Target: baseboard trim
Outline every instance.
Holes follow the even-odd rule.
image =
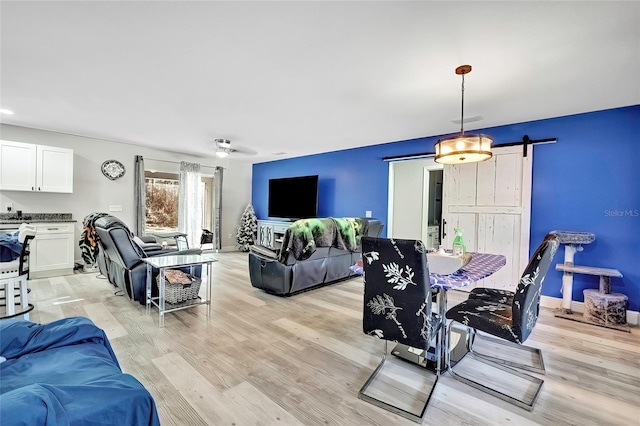
[[[557,309],[561,308],[562,304],[562,298],[553,297],[541,295],[540,303],[542,307],[553,309]],[[636,311],[627,310],[627,323],[630,325],[638,325],[640,313]],[[575,312],[584,312],[584,303],[582,302],[572,301],[571,305],[571,309]]]
[[[41,271],[35,271],[31,270],[29,274],[30,280],[37,279],[47,278],[51,278],[68,275],[73,275],[73,268],[63,268],[65,269],[60,269]]]

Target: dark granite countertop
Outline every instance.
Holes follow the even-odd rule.
[[[24,220],[26,219],[18,220],[4,220],[0,219],[0,224],[10,224],[33,223],[60,223],[71,222],[73,223],[78,221],[74,219],[69,220],[65,220],[43,219],[34,219]]]
[[[17,217],[17,213],[10,212],[8,213],[0,213],[0,224],[18,224],[26,222],[27,223],[43,223],[66,222],[76,222],[78,221],[72,218],[72,213],[31,213],[23,212],[20,219]]]

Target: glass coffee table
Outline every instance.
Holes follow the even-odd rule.
[[[144,258],[142,259],[147,265],[146,306],[146,313],[150,314],[152,305],[155,305],[159,311],[159,326],[164,328],[164,315],[167,313],[189,308],[203,304],[207,304],[207,318],[209,318],[211,305],[212,263],[218,261],[211,252],[203,254],[187,254],[167,255]],[[192,299],[186,301],[173,304],[166,301],[166,279],[165,274],[166,270],[189,267],[192,275],[194,271],[194,268],[199,265],[204,266],[201,273],[204,277],[206,272],[206,283],[204,279],[201,285],[205,285],[205,299],[198,296]],[[153,268],[159,269],[158,291],[159,295],[156,297],[152,297],[152,284]]]

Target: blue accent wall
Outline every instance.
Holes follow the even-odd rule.
[[[624,277],[612,279],[613,291],[626,294],[629,298],[629,310],[638,311],[640,305],[640,105],[509,125],[477,130],[494,136],[495,145],[520,140],[525,133],[532,139],[558,137],[558,143],[536,146],[534,155],[531,224],[531,254],[546,233],[552,230],[568,230],[594,232],[597,240],[575,255],[575,264],[619,269]],[[319,174],[318,216],[364,216],[366,210],[371,210],[374,216],[387,223],[388,180],[388,163],[382,161],[383,157],[433,151],[438,135],[414,140],[403,141],[257,164],[253,166],[252,202],[259,218],[266,219],[268,198],[268,179],[313,174]],[[573,300],[583,301],[583,288],[598,288],[598,277],[574,274]],[[544,283],[543,295],[561,297],[561,271],[550,270]],[[554,264],[564,262],[563,246],[554,259]]]

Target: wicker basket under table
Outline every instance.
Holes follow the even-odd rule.
[[[202,280],[200,278],[190,274],[185,274],[191,282],[186,284],[172,282],[165,275],[165,302],[172,304],[180,303],[196,299],[197,300]],[[160,275],[157,275],[157,281],[159,285],[160,280]]]

